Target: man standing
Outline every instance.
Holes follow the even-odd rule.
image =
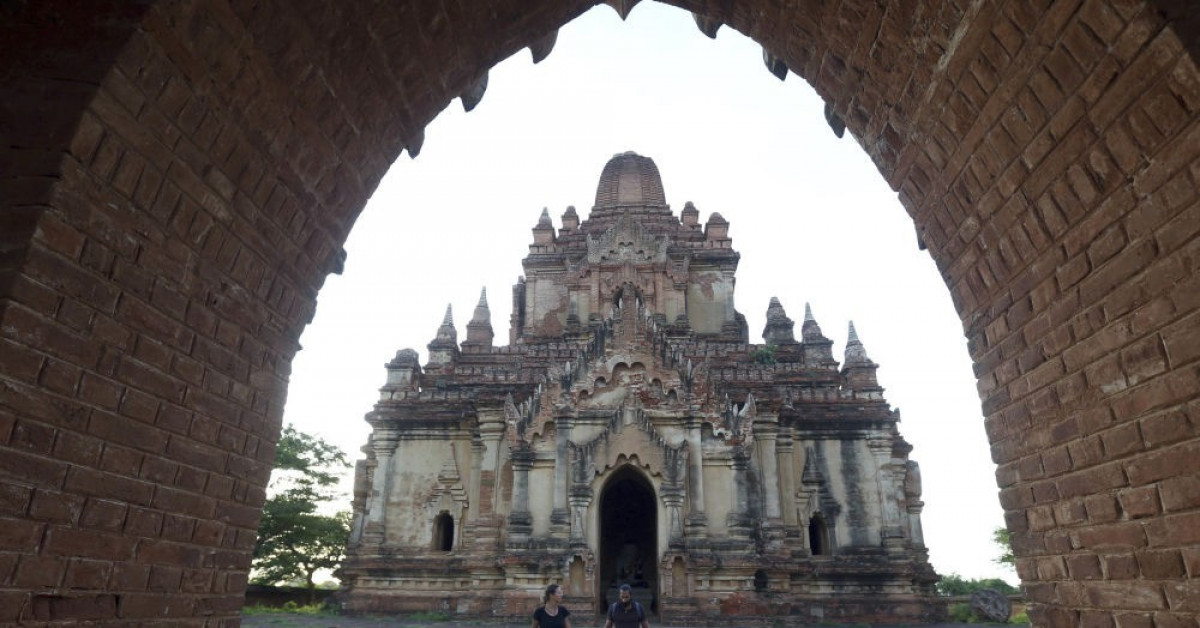
[[[633,601],[631,588],[627,583],[619,586],[619,601],[612,604],[608,610],[605,628],[649,628],[644,609],[640,603]]]

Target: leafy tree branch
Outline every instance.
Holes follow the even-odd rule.
[[[253,555],[254,581],[261,584],[275,584],[288,581],[303,581],[309,592],[308,601],[312,604],[315,587],[314,574],[321,569],[333,569],[340,565],[349,533],[351,514],[345,511],[330,515],[319,513],[320,506],[338,501],[343,497],[336,490],[340,472],[350,466],[344,452],[318,437],[299,431],[289,424],[284,429],[277,447],[274,471]]]

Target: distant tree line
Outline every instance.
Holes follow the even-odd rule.
[[[982,589],[991,589],[1006,595],[1015,595],[1020,594],[1020,589],[999,578],[971,579],[966,579],[956,573],[944,574],[936,585],[939,595],[955,597],[960,596],[968,596]],[[998,564],[1015,567],[1015,556],[1012,548],[1010,534],[1006,528],[1000,527],[993,530],[993,540],[1000,548],[1000,555],[993,561]]]

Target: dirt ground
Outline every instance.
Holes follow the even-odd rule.
[[[482,620],[468,621],[416,621],[404,618],[318,616],[295,614],[244,615],[241,626],[251,628],[455,628],[528,628],[530,624]],[[920,628],[979,628],[982,624],[948,623],[932,625],[924,625]],[[906,625],[879,624],[852,624],[852,628],[910,628]],[[603,621],[575,622],[575,628],[585,628],[592,626],[603,627]],[[689,628],[685,626],[661,626],[651,621],[652,628]]]

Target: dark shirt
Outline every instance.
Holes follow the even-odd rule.
[[[627,609],[622,603],[618,602],[610,607],[609,617],[613,622],[615,628],[637,628],[641,623],[644,611],[641,611],[639,602],[632,602]]]
[[[565,607],[559,606],[556,615],[552,616],[546,613],[544,607],[540,607],[535,610],[533,614],[533,618],[539,628],[565,628],[566,624],[566,619],[571,614]]]

